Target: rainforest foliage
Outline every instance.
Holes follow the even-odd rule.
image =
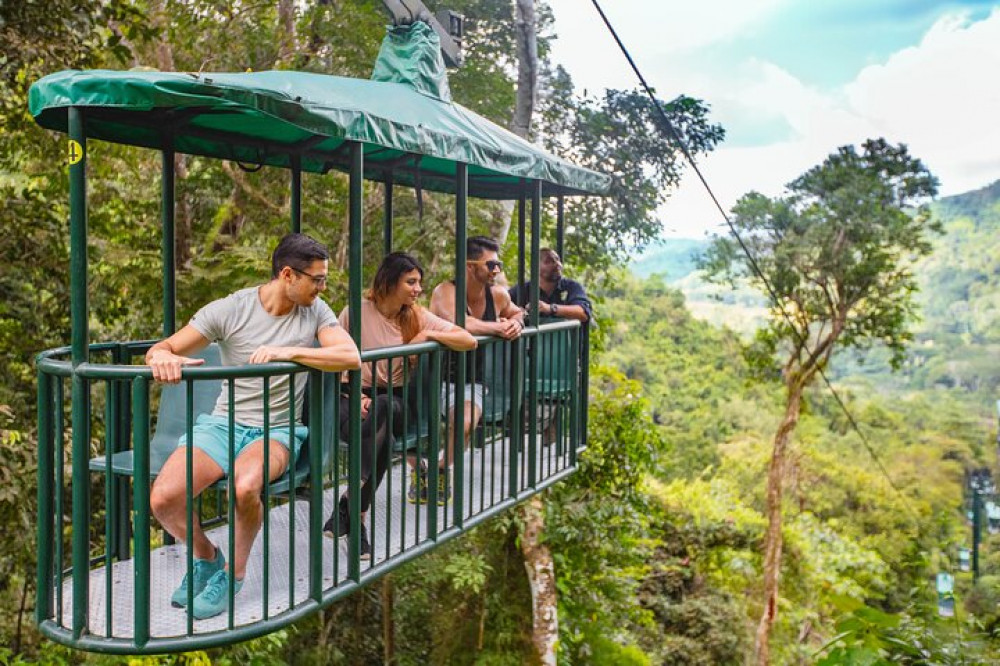
[[[543,67],[536,138],[558,152],[617,177],[614,198],[570,208],[566,273],[585,282],[598,300],[591,379],[590,444],[578,473],[546,494],[546,539],[555,559],[559,595],[560,661],[569,664],[740,664],[752,647],[759,599],[766,457],[782,404],[780,379],[751,370],[738,334],[692,317],[682,294],[655,276],[641,281],[615,268],[632,244],[643,245],[662,231],[653,211],[680,176],[680,160],[656,141],[647,101],[630,90],[580,96],[564,72]],[[926,267],[939,285],[892,393],[875,390],[891,377],[877,354],[833,360],[850,406],[896,486],[891,486],[827,392],[808,391],[788,465],[782,605],[772,642],[775,663],[959,663],[998,659],[989,633],[1000,623],[996,608],[1000,558],[985,555],[981,585],[959,577],[958,618],[937,620],[932,576],[956,568],[957,547],[969,544],[962,495],[964,472],[992,461],[991,421],[981,408],[995,375],[988,352],[1000,343],[1000,294],[994,257],[1000,211],[995,191],[936,204],[949,217]],[[367,78],[387,21],[378,1],[222,2],[203,0],[53,0],[0,3],[0,317],[0,526],[0,663],[125,663],[66,650],[41,639],[33,628],[35,491],[33,354],[68,342],[68,207],[62,137],[38,128],[26,112],[29,83],[57,69],[153,67],[176,71],[296,69]],[[228,649],[127,663],[226,664],[523,664],[530,659],[531,603],[513,512],[409,564],[333,607],[276,634]],[[138,339],[160,335],[159,154],[96,142],[89,146],[92,338]],[[202,302],[266,278],[262,261],[288,224],[288,173],[275,169],[249,175],[223,162],[177,157],[178,317],[184,321]],[[455,100],[503,125],[509,124],[515,100],[513,3],[496,0],[458,0],[426,4],[467,15],[467,64],[450,76]],[[452,200],[426,194],[419,212],[416,196],[400,189],[396,203],[396,243],[426,261],[431,285],[449,276],[454,227]],[[303,230],[317,234],[332,249],[330,300],[339,311],[346,289],[346,182],[341,176],[303,176]],[[697,151],[710,151],[724,136],[700,101],[680,96],[668,108]],[[470,233],[494,233],[510,210],[473,203]],[[541,2],[539,51],[543,61],[558,28]],[[382,229],[366,225],[366,266],[377,265]],[[367,186],[365,215],[381,217],[382,190]],[[552,242],[553,219],[546,211],[542,242]]]

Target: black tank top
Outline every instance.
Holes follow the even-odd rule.
[[[473,384],[473,372],[474,370],[476,383],[482,383],[483,371],[485,360],[484,350],[480,348],[473,352],[466,354],[466,384]],[[485,309],[483,315],[477,318],[483,321],[497,321],[497,314],[491,288],[488,284],[484,286]],[[448,374],[452,382],[456,382],[456,366],[453,362],[449,362],[450,370]],[[475,316],[467,304],[466,309],[467,316]]]

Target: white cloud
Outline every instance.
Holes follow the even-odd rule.
[[[952,194],[982,186],[1000,177],[1000,87],[995,80],[1000,67],[1000,9],[988,18],[974,23],[965,14],[943,16],[917,45],[894,53],[885,63],[865,67],[850,84],[829,93],[810,87],[772,63],[749,59],[727,75],[700,82],[691,92],[708,100],[723,120],[741,115],[779,117],[791,130],[791,137],[760,147],[723,147],[704,159],[703,171],[726,210],[744,193],[752,189],[771,195],[779,194],[784,184],[823,159],[838,146],[877,136],[904,143],[940,178],[942,194]],[[688,173],[662,212],[668,236],[699,236],[707,230],[720,231],[721,218],[693,173]]]
[[[942,17],[930,30],[918,46],[898,51],[884,64],[867,67],[846,90],[849,103],[881,133],[893,140],[908,143],[912,153],[921,158],[941,179],[943,193],[957,193],[986,184],[1000,176],[1000,88],[996,80],[1000,68],[1000,10],[995,10],[989,18],[975,23],[962,14]]]

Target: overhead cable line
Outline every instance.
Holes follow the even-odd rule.
[[[669,134],[669,138],[676,144],[696,174],[746,256],[752,271],[764,285],[772,300],[796,337],[799,344],[805,347],[806,341],[795,325],[746,244],[737,230],[729,215],[719,201],[680,135],[676,130],[662,106],[604,12],[597,0],[591,0],[595,8],[651,100]],[[818,372],[853,429],[861,439],[863,445],[890,486],[906,501],[906,497],[888,474],[887,470],[847,406],[826,375],[822,367],[818,367]]]

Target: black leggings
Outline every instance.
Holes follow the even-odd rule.
[[[401,433],[403,424],[403,398],[386,394],[380,394],[373,398],[366,415],[361,421],[361,511],[365,512],[370,508],[375,492],[383,479],[390,463],[393,434],[388,427],[390,409],[392,412],[393,430]],[[340,431],[345,439],[349,433],[350,411],[349,398],[342,395],[340,409]]]

